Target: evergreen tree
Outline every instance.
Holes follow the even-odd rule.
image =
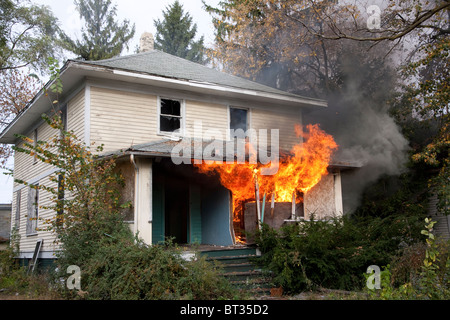
[[[80,59],[89,60],[99,60],[111,58],[120,55],[122,51],[127,45],[134,35],[135,31],[135,24],[131,26],[129,20],[124,20],[121,25],[116,20],[116,5],[111,6],[111,0],[79,0],[74,2],[81,17],[85,22],[85,28],[82,28],[82,40],[73,40],[64,35],[63,45],[66,49],[78,55]]]
[[[163,12],[164,21],[156,20],[153,21],[157,31],[155,41],[155,48],[170,54],[178,56],[185,59],[204,64],[206,63],[204,43],[204,37],[202,36],[198,41],[194,41],[197,31],[197,24],[193,23],[192,18],[189,13],[185,13],[182,6],[178,0],[176,0],[173,4],[168,6]]]

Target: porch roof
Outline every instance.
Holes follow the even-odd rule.
[[[179,159],[184,159],[189,160],[193,159],[204,160],[216,160],[220,159],[224,161],[230,159],[237,160],[240,156],[237,143],[230,144],[234,147],[226,149],[226,143],[231,141],[216,140],[188,139],[162,139],[160,140],[133,146],[125,150],[119,150],[102,154],[103,157],[134,155],[156,158],[159,157],[176,157]],[[363,167],[364,163],[350,161],[339,159],[334,157],[329,165],[329,169],[337,169],[341,171],[346,170],[357,169]],[[282,158],[291,154],[288,150],[280,150],[278,155]],[[219,148],[219,153],[214,154],[214,142]],[[247,150],[245,153],[245,159],[248,160],[249,156]],[[270,151],[262,150],[262,152],[267,152],[267,156],[270,157]],[[222,155],[220,149],[224,151]],[[256,150],[258,155],[260,150]]]

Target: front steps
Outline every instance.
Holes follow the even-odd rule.
[[[222,249],[201,251],[200,254],[206,256],[208,260],[218,262],[223,269],[223,276],[229,280],[231,284],[238,288],[240,290],[245,290],[256,295],[265,295],[270,294],[270,278],[259,269],[255,265],[253,261],[258,258],[256,248],[248,247],[244,247],[242,248],[226,248]]]

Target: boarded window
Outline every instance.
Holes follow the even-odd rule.
[[[231,131],[232,133],[232,137],[245,138],[245,133],[247,130],[248,123],[247,116],[248,111],[245,109],[238,108],[234,108],[230,107],[230,130],[235,130],[235,131]]]
[[[181,101],[177,100],[167,99],[160,98],[160,132],[180,132],[182,123],[182,106]]]
[[[37,189],[38,185],[34,185],[36,186],[30,187],[28,189],[27,210],[27,214],[26,235],[37,234],[38,211],[39,194],[39,190]]]
[[[18,190],[16,194],[15,214],[15,228],[18,229],[19,227],[20,221],[20,217],[21,199],[21,190]]]

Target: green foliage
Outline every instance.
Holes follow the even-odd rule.
[[[435,190],[439,198],[438,209],[444,214],[449,214],[450,184],[450,151],[449,100],[450,95],[449,84],[449,55],[450,41],[444,34],[439,33],[432,36],[425,44],[417,49],[419,58],[403,66],[401,71],[406,83],[403,90],[394,103],[394,110],[398,123],[410,131],[425,126],[433,129],[426,132],[426,136],[421,139],[420,143],[414,145],[412,161],[425,165],[429,172],[437,172],[429,175],[429,187]]]
[[[386,265],[398,251],[400,245],[414,241],[414,235],[418,233],[417,217],[404,215],[402,216],[391,216],[383,218],[357,218],[343,217],[335,218],[325,221],[304,221],[291,225],[284,226],[278,231],[263,224],[262,231],[257,234],[257,243],[260,247],[263,254],[261,261],[264,267],[273,272],[275,285],[281,285],[286,292],[295,293],[302,290],[320,287],[350,290],[360,289],[361,284],[359,276],[370,265]]]
[[[19,236],[16,228],[13,227],[10,242],[5,250],[0,250],[0,288],[5,294],[10,295],[16,294],[25,295],[31,298],[39,297],[54,298],[58,297],[57,293],[48,286],[48,282],[49,280],[46,274],[40,274],[36,273],[28,274],[26,266],[22,266],[17,258],[19,250],[19,244],[20,236]]]
[[[12,239],[5,250],[0,250],[0,288],[5,289],[9,292],[20,289],[20,288],[24,287],[25,277],[26,275],[24,270],[19,265],[18,261],[14,258],[18,251],[18,247],[15,245],[19,243],[18,242],[16,229],[14,227],[12,234]]]
[[[399,259],[395,260],[393,265],[387,265],[381,273],[381,289],[367,289],[370,298],[387,300],[394,299],[411,299],[415,300],[420,299],[446,300],[450,298],[450,243],[441,240],[437,240],[433,233],[433,227],[436,222],[426,217],[425,222],[425,229],[421,231],[421,234],[426,236],[426,241],[425,250],[420,250],[418,255],[416,249],[422,247],[416,245],[412,246],[414,254],[412,256],[409,247]],[[420,257],[421,263],[406,263],[405,269],[405,262],[413,256]],[[406,268],[407,275],[404,282],[399,281],[398,274],[400,269],[403,274]]]
[[[63,40],[61,44],[66,49],[74,53],[84,60],[101,60],[119,56],[128,43],[133,38],[135,31],[134,23],[131,27],[129,20],[124,20],[120,25],[115,19],[117,10],[115,5],[111,7],[111,0],[79,0],[75,2],[80,18],[84,19],[86,28],[82,28],[82,40],[72,40],[66,35],[62,36]]]
[[[361,203],[353,214],[359,217],[379,217],[383,218],[389,216],[402,214],[420,217],[426,214],[428,199],[427,180],[428,178],[426,172],[422,166],[415,164],[409,167],[407,171],[397,176],[391,176],[385,175],[381,177],[376,181],[365,188],[362,196]]]
[[[197,25],[192,23],[192,18],[189,13],[184,13],[183,7],[178,0],[177,0],[171,5],[169,5],[163,13],[164,21],[154,20],[154,24],[157,30],[155,40],[154,48],[185,59],[204,64],[207,62],[205,58],[204,37],[202,36],[198,41],[194,41],[197,31]]]
[[[181,258],[181,251],[169,242],[163,245],[147,246],[141,243],[117,241],[111,238],[102,243],[98,250],[82,268],[82,290],[87,292],[86,299],[110,299],[115,300],[120,299],[143,300],[203,299],[233,298],[233,291],[228,282],[224,278],[219,276],[219,271],[203,258],[191,261],[186,261]]]
[[[27,1],[1,0],[0,3],[0,70],[20,68],[27,66],[42,70],[46,69],[46,62],[48,57],[55,57],[61,53],[56,44],[60,30],[58,26],[57,20],[47,6],[31,4]]]

